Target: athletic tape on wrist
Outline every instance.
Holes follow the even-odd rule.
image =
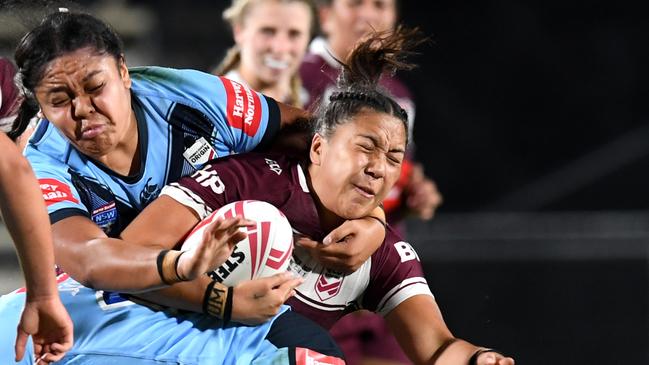
[[[207,287],[204,295],[203,304],[203,313],[225,320],[229,320],[231,315],[232,305],[232,297],[231,299],[232,290],[224,285],[213,280]],[[229,311],[226,310],[229,302]]]
[[[180,282],[185,280],[178,274],[177,268],[180,257],[184,252],[172,250],[164,250],[159,253],[156,261],[158,273],[163,283],[170,285]]]

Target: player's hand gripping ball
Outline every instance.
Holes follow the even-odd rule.
[[[191,249],[200,243],[203,237],[203,232],[210,223],[221,217],[226,218],[240,216],[257,223],[253,226],[238,228],[247,234],[247,238],[238,242],[231,256],[219,268],[207,274],[214,279],[228,286],[234,286],[244,280],[267,277],[287,270],[292,252],[293,246],[293,234],[291,226],[284,214],[274,206],[266,202],[251,200],[232,202],[220,208],[198,224],[188,236],[182,246],[183,251]]]

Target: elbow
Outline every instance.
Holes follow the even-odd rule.
[[[97,278],[98,274],[93,266],[89,261],[88,255],[84,254],[83,250],[75,249],[74,245],[69,245],[63,244],[59,241],[55,240],[54,242],[55,256],[57,265],[66,273],[76,281],[84,286],[92,289],[96,289],[98,282]]]

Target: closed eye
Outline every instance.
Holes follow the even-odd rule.
[[[100,91],[103,87],[106,84],[102,83],[98,85],[90,88],[86,89],[86,92],[90,93],[94,93]]]

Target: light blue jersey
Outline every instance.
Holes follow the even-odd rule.
[[[39,180],[52,223],[74,215],[88,216],[110,236],[116,237],[143,208],[157,196],[163,186],[193,172],[210,159],[264,147],[275,137],[280,125],[279,108],[274,101],[235,82],[196,71],[147,67],[129,70],[132,80],[132,105],[136,115],[139,135],[141,169],[135,176],[121,176],[80,153],[46,120],[41,121],[25,152]],[[61,298],[74,322],[76,343],[62,364],[139,364],[294,364],[296,356],[287,353],[305,346],[322,334],[316,329],[308,339],[293,330],[297,325],[274,325],[274,323],[294,321],[294,314],[283,307],[284,315],[278,315],[266,324],[254,327],[238,326],[220,329],[221,323],[208,316],[154,310],[127,300],[118,294],[91,290],[68,278],[60,284]],[[24,294],[14,293],[0,297],[0,364],[11,364],[17,325],[24,302]],[[325,339],[320,346],[335,354],[340,352],[322,329]]]
[[[52,223],[73,215],[87,215],[110,236],[115,236],[125,228],[135,215],[157,196],[163,186],[193,172],[211,158],[249,151],[268,145],[279,129],[280,121],[279,109],[274,101],[234,81],[191,70],[178,70],[156,67],[130,69],[132,84],[132,104],[138,124],[141,165],[140,172],[131,176],[121,176],[77,151],[59,131],[46,120],[41,121],[25,152],[40,182]]]
[[[156,310],[121,299],[116,295],[86,288],[64,274],[59,283],[60,296],[74,323],[75,339],[74,346],[58,364],[117,364],[121,365],[138,364],[183,364],[187,365],[210,364],[265,364],[270,363],[289,364],[288,348],[280,349],[265,338],[273,324],[270,322],[255,327],[239,325],[222,328],[222,323],[213,317],[192,313],[169,310]],[[0,358],[3,364],[13,364],[13,346],[15,339],[15,331],[25,300],[25,294],[18,291],[13,293],[0,297],[0,312],[6,326],[0,342]],[[26,350],[26,356],[19,364],[32,365],[33,348],[30,341]],[[11,323],[6,322],[5,318],[11,318]]]

